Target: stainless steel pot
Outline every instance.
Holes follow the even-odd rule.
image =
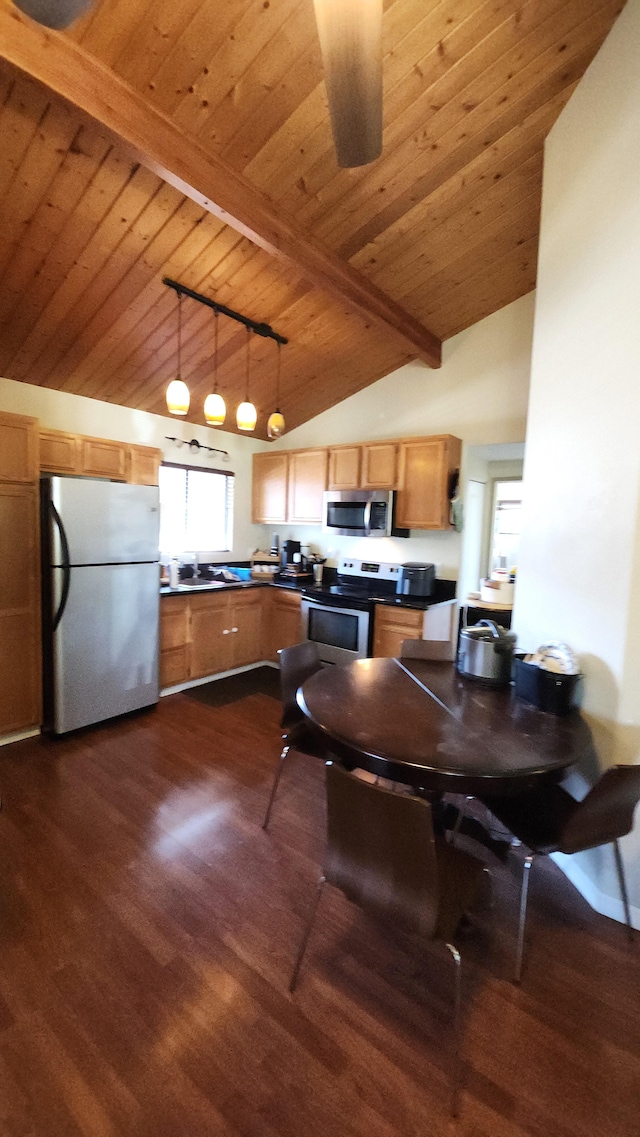
[[[461,631],[457,659],[457,670],[464,675],[495,686],[506,685],[510,683],[516,636],[491,620],[480,620],[477,625],[466,627]]]

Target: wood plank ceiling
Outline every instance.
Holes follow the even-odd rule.
[[[258,205],[265,200],[289,244],[284,257],[270,239],[259,245],[188,195],[139,161],[130,139],[114,137],[114,126],[79,100],[67,101],[64,81],[52,90],[0,44],[0,375],[163,414],[165,385],[176,372],[176,296],[161,283],[165,274],[273,328],[290,340],[282,350],[281,403],[290,429],[425,352],[374,308],[381,291],[420,330],[443,341],[531,290],[535,283],[544,138],[623,7],[621,0],[386,0],[384,20],[384,145],[380,160],[357,170],[339,170],[333,149],[311,0],[101,0],[67,33],[47,33],[0,0],[0,20],[12,18],[16,36],[39,34],[54,60],[73,49],[94,74],[98,95],[108,68],[144,106],[166,117],[184,140],[239,176]],[[193,393],[189,420],[199,422],[203,398],[213,386],[213,317],[210,310],[185,299],[182,372]],[[246,333],[239,325],[220,319],[219,386],[232,410],[245,395]],[[276,398],[277,348],[272,341],[252,336],[250,395],[258,407],[261,438]],[[370,290],[374,307],[352,303],[348,289],[322,287],[303,250],[319,250],[336,277]]]

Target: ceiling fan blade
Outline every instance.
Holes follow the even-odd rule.
[[[13,0],[17,7],[32,19],[52,29],[59,29],[66,28],[78,18],[90,5],[93,0]]]
[[[383,0],[313,0],[324,67],[325,82],[338,165],[342,167],[354,167],[366,164],[380,156],[382,145],[382,26]]]

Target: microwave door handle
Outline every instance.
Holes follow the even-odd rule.
[[[366,535],[370,535],[371,529],[371,513],[372,505],[371,500],[366,502],[364,512],[364,529]]]

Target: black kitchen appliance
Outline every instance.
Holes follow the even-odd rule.
[[[435,565],[431,563],[408,562],[401,565],[396,590],[398,595],[429,597],[433,594],[435,580]]]
[[[301,551],[301,542],[293,540],[287,540],[282,542],[281,551],[281,567],[285,568],[295,563],[294,558],[297,554],[300,559]]]

